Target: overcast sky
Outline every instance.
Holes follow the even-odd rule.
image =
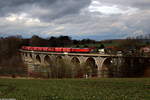
[[[89,38],[99,40],[109,39],[124,38],[131,36],[146,34],[150,34],[150,0],[0,0],[0,36],[21,35],[24,37],[30,37],[33,35],[37,35],[47,38],[45,37],[64,35],[68,35],[74,38],[78,39]]]

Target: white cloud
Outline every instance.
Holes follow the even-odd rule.
[[[135,13],[138,9],[137,8],[125,7],[123,8],[125,9],[120,9],[122,8],[117,5],[104,4],[97,0],[93,0],[91,4],[88,8],[90,12],[99,12],[103,14],[109,15],[116,14],[130,14]]]
[[[11,23],[22,24],[26,26],[49,26],[50,24],[51,23],[41,22],[40,19],[36,18],[33,18],[29,16],[29,15],[25,13],[20,13],[22,14],[11,14],[5,18],[5,20]]]
[[[65,29],[65,27],[63,26],[58,26],[60,27],[56,27],[55,30],[56,31],[60,31]]]

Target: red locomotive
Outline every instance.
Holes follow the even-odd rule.
[[[69,48],[65,47],[67,48],[63,47],[38,47],[26,46],[22,46],[22,48],[20,49],[24,50],[35,51],[39,51],[52,52],[64,52],[77,53],[88,53],[93,51],[93,49],[91,48]]]

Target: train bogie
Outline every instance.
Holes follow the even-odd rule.
[[[47,51],[48,49],[48,47],[42,47],[42,51]]]
[[[49,47],[48,47],[47,51],[50,52],[54,52],[55,50],[55,48]]]
[[[71,52],[71,48],[62,48],[62,52]]]
[[[57,47],[56,49],[55,47],[55,52],[62,52],[62,48]]]
[[[40,51],[43,51],[43,48],[42,47],[38,47],[39,52]]]
[[[31,50],[33,48],[31,47],[27,47],[27,50]]]
[[[37,51],[38,51],[38,47],[34,47],[30,48],[34,51],[34,50]]]

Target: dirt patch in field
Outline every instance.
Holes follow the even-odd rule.
[[[150,66],[146,67],[146,69],[144,71],[144,77],[150,77]]]

